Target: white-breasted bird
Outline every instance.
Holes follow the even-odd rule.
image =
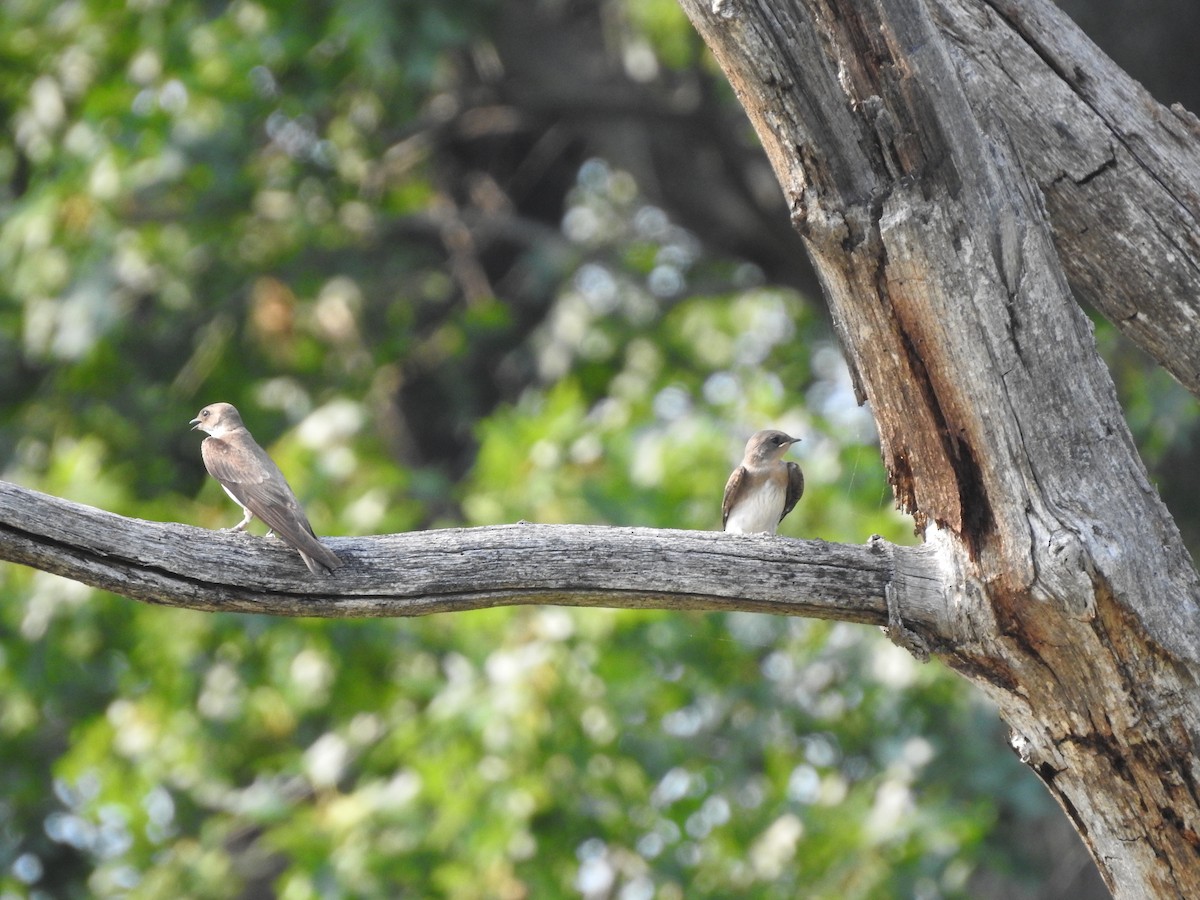
[[[781,431],[768,429],[756,432],[747,443],[742,463],[731,473],[725,488],[722,507],[723,529],[730,533],[775,533],[780,522],[794,508],[804,491],[804,476],[798,464],[781,459],[789,448],[801,439],[792,437]]]

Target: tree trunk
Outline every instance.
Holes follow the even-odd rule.
[[[941,561],[954,618],[946,633],[926,635],[942,659],[990,694],[1013,729],[1012,743],[1071,817],[1116,897],[1200,896],[1200,798],[1198,794],[1200,611],[1196,572],[1138,457],[1086,319],[1072,298],[1067,279],[1127,328],[1146,302],[1138,337],[1164,355],[1169,345],[1185,382],[1200,341],[1168,336],[1172,315],[1195,321],[1196,196],[1181,187],[1196,173],[1194,119],[1166,111],[1123,81],[1096,86],[1090,74],[1112,70],[1062,17],[1009,2],[946,1],[935,8],[954,49],[920,0],[680,0],[732,83],[762,140],[822,282],[862,398],[872,403],[888,473],[901,507],[912,513]],[[1092,86],[1091,125],[1111,129],[1127,103],[1139,104],[1129,118],[1162,126],[1105,146],[1075,145],[1074,100],[1081,85]],[[1143,194],[1111,195],[1163,166],[1176,166],[1151,198],[1167,207],[1160,220],[1139,217]],[[1165,280],[1194,286],[1148,302],[1140,294],[1150,264],[1156,290]],[[1028,22],[1051,23],[1056,30],[1038,50]],[[1087,208],[1103,184],[1105,204]],[[1055,53],[1076,67],[1054,68]],[[1117,306],[1105,309],[1101,283]],[[1042,158],[1050,142],[1060,158]]]

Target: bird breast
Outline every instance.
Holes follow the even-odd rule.
[[[773,478],[760,486],[758,490],[746,491],[730,512],[725,528],[727,533],[756,533],[765,532],[775,535],[786,499],[786,487]]]

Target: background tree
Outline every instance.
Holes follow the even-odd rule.
[[[133,10],[86,3],[49,13],[35,4],[4,11],[7,206],[0,247],[8,274],[2,367],[5,476],[74,499],[145,517],[229,525],[229,504],[204,478],[185,420],[212,398],[236,401],[264,441],[295,424],[273,448],[324,532],[364,532],[521,519],[715,527],[719,488],[744,434],[767,419],[802,431],[812,491],[787,532],[856,542],[875,531],[901,540],[911,525],[892,516],[874,441],[818,308],[780,283],[807,286],[776,186],[726,90],[675,7],[659,3],[441,9],[406,6],[373,17],[350,3],[296,13],[242,3],[218,12],[187,3]],[[761,895],[962,895],[1014,889],[1006,872],[1042,859],[1041,890],[1058,896],[1080,871],[1038,785],[1007,754],[993,713],[934,666],[920,668],[865,629],[759,617],[499,610],[431,622],[301,623],[147,610],[6,567],[3,678],[9,886],[51,892],[227,895],[235,882],[248,894],[385,893],[402,884],[418,894]],[[1120,357],[1131,418],[1151,462],[1178,447],[1193,413],[1163,379]]]

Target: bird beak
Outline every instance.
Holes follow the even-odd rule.
[[[193,419],[188,423],[192,425],[192,430],[196,430],[200,428],[201,421],[199,417]]]

